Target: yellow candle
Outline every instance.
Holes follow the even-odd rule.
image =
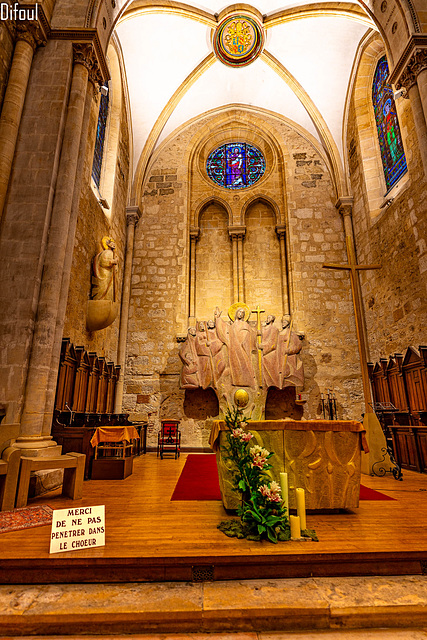
[[[288,474],[285,472],[281,472],[280,475],[280,481],[282,500],[283,504],[287,511],[287,513],[289,512],[289,508],[288,487]]]
[[[301,529],[303,532],[306,528],[306,521],[305,498],[305,494],[304,489],[300,488],[296,488],[297,513],[300,518]]]
[[[291,515],[292,516],[289,516],[291,532],[291,538],[294,539],[299,539],[301,536],[300,517]]]

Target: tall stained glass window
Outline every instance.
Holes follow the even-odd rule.
[[[219,147],[210,154],[208,158],[206,167],[208,176],[217,184],[228,189],[241,189],[246,188],[254,184],[261,178],[265,171],[266,166],[264,157],[260,150],[254,146],[246,143],[228,143]]]
[[[98,120],[96,138],[92,170],[92,178],[99,189],[100,183],[102,162],[103,156],[108,113],[109,101],[109,91],[106,95],[102,94],[101,95]]]
[[[397,117],[395,103],[391,86],[387,82],[389,71],[385,55],[378,63],[374,78],[372,90],[372,97],[380,148],[383,167],[387,189],[387,192],[407,170],[407,166],[401,136],[399,124]]]

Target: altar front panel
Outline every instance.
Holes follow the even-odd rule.
[[[268,472],[272,479],[279,481],[279,474],[284,471],[288,473],[289,497],[289,509],[296,509],[295,489],[299,487],[304,488],[305,492],[307,510],[326,509],[356,508],[359,504],[362,447],[366,449],[363,426],[359,422],[349,421],[259,421],[248,423],[248,429],[253,435],[250,445],[258,444],[275,454],[269,461],[273,468]],[[240,495],[233,490],[231,463],[227,459],[222,447],[227,443],[225,422],[216,421],[212,430],[211,445],[216,451],[220,487],[224,508],[235,509],[240,505]]]

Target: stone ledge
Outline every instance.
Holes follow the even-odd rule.
[[[151,583],[7,586],[0,586],[0,627],[4,636],[55,634],[76,634],[117,633],[167,633],[221,631],[284,631],[313,629],[412,628],[421,628],[427,626],[427,596],[425,576],[393,576],[387,577],[344,578],[319,578],[276,580],[229,581],[206,583]]]

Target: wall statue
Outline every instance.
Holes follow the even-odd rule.
[[[302,336],[292,329],[291,316],[284,316],[281,323],[276,323],[275,315],[269,315],[263,324],[260,320],[261,309],[256,309],[257,323],[249,323],[251,311],[247,305],[242,303],[235,303],[228,311],[228,320],[224,319],[218,306],[214,312],[214,319],[198,322],[196,327],[190,327],[186,340],[180,346],[179,355],[183,365],[181,373],[181,388],[213,388],[216,392],[223,414],[228,406],[240,406],[247,417],[261,420],[264,416],[265,404],[268,388],[273,387],[280,389],[291,386],[302,388],[304,384],[304,376],[303,365],[298,356],[302,347]]]
[[[116,245],[112,237],[104,236],[101,242],[102,250],[93,258],[91,282],[92,286],[91,299],[88,303],[87,316],[87,326],[88,330],[93,331],[100,330],[112,324],[117,317],[119,306],[117,292],[117,271],[118,259],[115,254]]]

